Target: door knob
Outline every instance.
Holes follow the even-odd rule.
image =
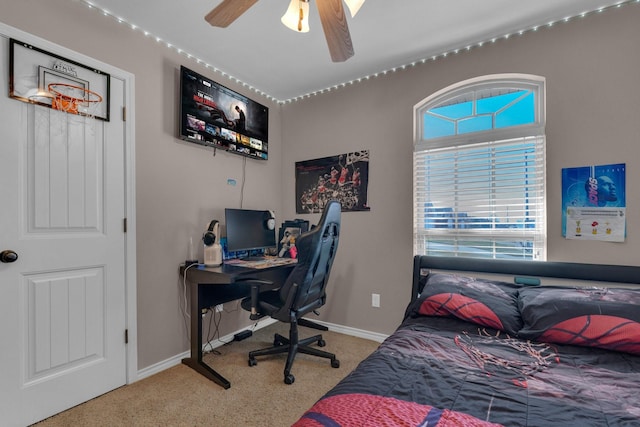
[[[5,263],[10,263],[15,262],[18,258],[18,254],[15,252],[11,250],[5,250],[1,252],[0,253],[0,262]]]

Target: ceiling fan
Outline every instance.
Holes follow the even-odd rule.
[[[315,0],[330,54],[333,62],[343,62],[353,56],[354,52],[352,43],[342,3],[343,0]],[[218,27],[227,27],[259,0],[223,0],[220,4],[208,13],[204,18],[210,25]],[[282,19],[283,24],[295,31],[308,32],[308,20],[309,0],[291,0],[290,5]],[[344,0],[348,7],[353,18],[365,0]]]

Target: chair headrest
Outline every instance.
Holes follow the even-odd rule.
[[[339,230],[341,219],[341,206],[339,202],[335,200],[330,200],[324,209],[322,215],[318,224],[309,231],[304,233],[297,239],[296,244],[299,255],[299,263],[306,262],[309,258],[313,257],[316,251],[320,249],[319,240],[325,238],[328,232],[337,237],[339,234]]]

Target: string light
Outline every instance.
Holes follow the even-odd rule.
[[[402,65],[375,73],[356,78],[347,82],[343,82],[330,87],[311,92],[292,98],[284,100],[278,99],[205,62],[200,58],[157,37],[121,17],[116,16],[94,4],[89,0],[74,0],[86,5],[90,9],[99,11],[103,16],[113,19],[119,23],[128,25],[132,31],[141,31],[144,35],[155,38],[156,42],[165,45],[168,49],[176,51],[179,55],[184,55],[189,59],[194,60],[199,64],[205,64],[205,67],[211,69],[216,73],[237,83],[278,104],[286,104],[335,90],[364,81],[391,73],[409,68],[432,61],[447,58],[449,54],[458,54],[461,50],[468,51],[482,47],[488,42],[495,43],[500,39],[508,40],[515,33],[508,33],[499,37],[495,37],[469,45],[463,48],[458,48]],[[549,22],[543,26],[549,28],[558,23],[567,23],[576,18],[584,18],[590,15],[603,12],[609,9],[618,8],[627,5],[640,3],[640,0],[623,0],[613,5],[599,8],[591,11],[585,11],[574,16],[570,16],[554,21]],[[540,26],[534,26],[529,28],[518,30],[517,34],[522,36],[527,33],[539,31]]]

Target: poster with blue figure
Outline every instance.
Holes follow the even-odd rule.
[[[623,242],[626,235],[626,168],[625,163],[617,164],[587,166],[562,169],[562,235],[568,239],[609,241],[614,242]]]

